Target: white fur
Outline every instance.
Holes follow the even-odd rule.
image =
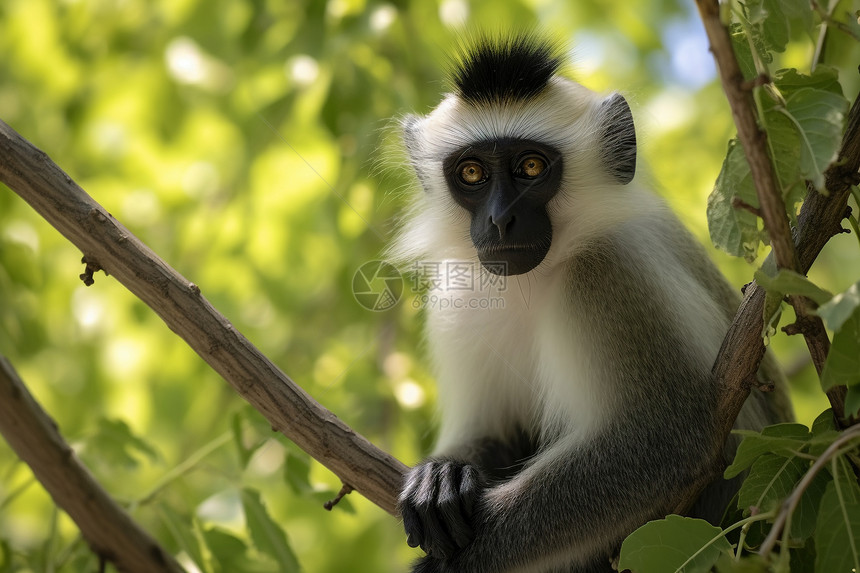
[[[533,139],[556,147],[562,153],[564,174],[560,190],[548,205],[554,233],[552,245],[542,264],[527,274],[507,278],[504,292],[492,286],[472,291],[433,291],[437,296],[449,299],[449,308],[427,308],[427,336],[438,379],[442,425],[436,453],[442,453],[475,437],[500,436],[515,426],[566,436],[566,440],[584,440],[607,419],[620,397],[607,394],[602,360],[591,346],[587,329],[575,324],[576,317],[558,310],[564,307],[564,265],[587,241],[621,225],[639,228],[629,233],[637,239],[629,245],[651,269],[678,270],[653,273],[668,298],[676,301],[677,323],[703,363],[712,363],[726,326],[723,314],[695,278],[686,275],[666,246],[677,240],[659,236],[662,222],[673,218],[661,201],[635,181],[622,187],[600,169],[600,126],[595,123],[602,97],[574,82],[556,76],[542,94],[530,102],[475,106],[448,95],[429,116],[413,121],[410,155],[424,185],[417,196],[400,238],[390,253],[398,260],[469,261],[480,268],[469,234],[470,214],[451,199],[442,171],[443,159],[454,150],[478,141],[509,137]],[[495,296],[503,308],[484,310],[469,308],[469,300]]]

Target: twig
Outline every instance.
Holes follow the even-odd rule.
[[[57,505],[66,511],[79,527],[84,537],[102,562],[111,561],[122,571],[135,573],[160,572],[179,573],[184,569],[110,497],[81,463],[70,446],[63,440],[54,422],[37,403],[6,358],[0,355],[0,432],[20,458],[27,463],[36,477],[50,494]]]
[[[335,498],[324,503],[324,508],[330,512],[345,496],[349,494],[353,491],[353,487],[347,484],[344,484],[337,494]]]
[[[718,0],[696,0],[732,113],[740,142],[744,150],[755,186],[761,214],[765,228],[769,234],[778,268],[797,269],[797,262],[787,214],[772,163],[767,152],[766,135],[758,126],[752,92],[745,84],[744,77],[735,57],[728,31],[721,21]]]
[[[765,556],[771,553],[788,517],[793,514],[803,494],[810,485],[818,473],[845,443],[860,436],[860,426],[853,426],[842,433],[824,452],[813,464],[795,488],[790,496],[783,501],[780,511],[767,537],[760,547],[759,554]]]
[[[731,203],[732,207],[737,209],[738,208],[745,210],[760,218],[762,217],[762,213],[760,209],[748,203],[739,197],[736,196],[732,198]]]
[[[856,33],[848,26],[845,23],[835,19],[832,14],[838,4],[838,1],[832,1],[830,9],[824,10],[815,0],[811,0],[811,6],[814,11],[819,14],[821,20],[828,26],[826,27],[834,28],[844,33],[856,41],[860,41],[860,36]]]
[[[87,261],[94,261],[147,304],[208,363],[232,385],[237,392],[267,418],[270,424],[377,505],[392,514],[396,513],[396,500],[406,466],[362,437],[313,399],[282,372],[242,335],[200,293],[200,289],[179,274],[111,216],[41,151],[25,140],[0,120],[0,179],[27,202],[84,253]]]

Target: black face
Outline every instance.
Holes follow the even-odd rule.
[[[551,146],[528,140],[514,139],[501,139],[475,143],[454,152],[443,161],[443,170],[454,200],[472,214],[470,235],[483,266],[489,271],[499,275],[516,275],[529,272],[542,262],[550,248],[553,228],[545,206],[558,192],[562,175],[562,158],[560,152]]]

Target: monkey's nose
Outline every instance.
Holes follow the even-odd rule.
[[[496,226],[499,231],[500,240],[504,240],[507,234],[510,230],[514,222],[515,217],[511,213],[504,212],[500,214],[491,216],[491,223]]]

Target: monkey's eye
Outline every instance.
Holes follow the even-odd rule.
[[[535,156],[529,156],[522,160],[519,165],[517,170],[520,175],[529,178],[535,178],[542,174],[546,168],[546,163],[542,158]]]
[[[485,170],[481,164],[474,161],[466,161],[459,166],[458,171],[458,176],[462,182],[468,185],[475,185],[481,183],[486,180]]]

